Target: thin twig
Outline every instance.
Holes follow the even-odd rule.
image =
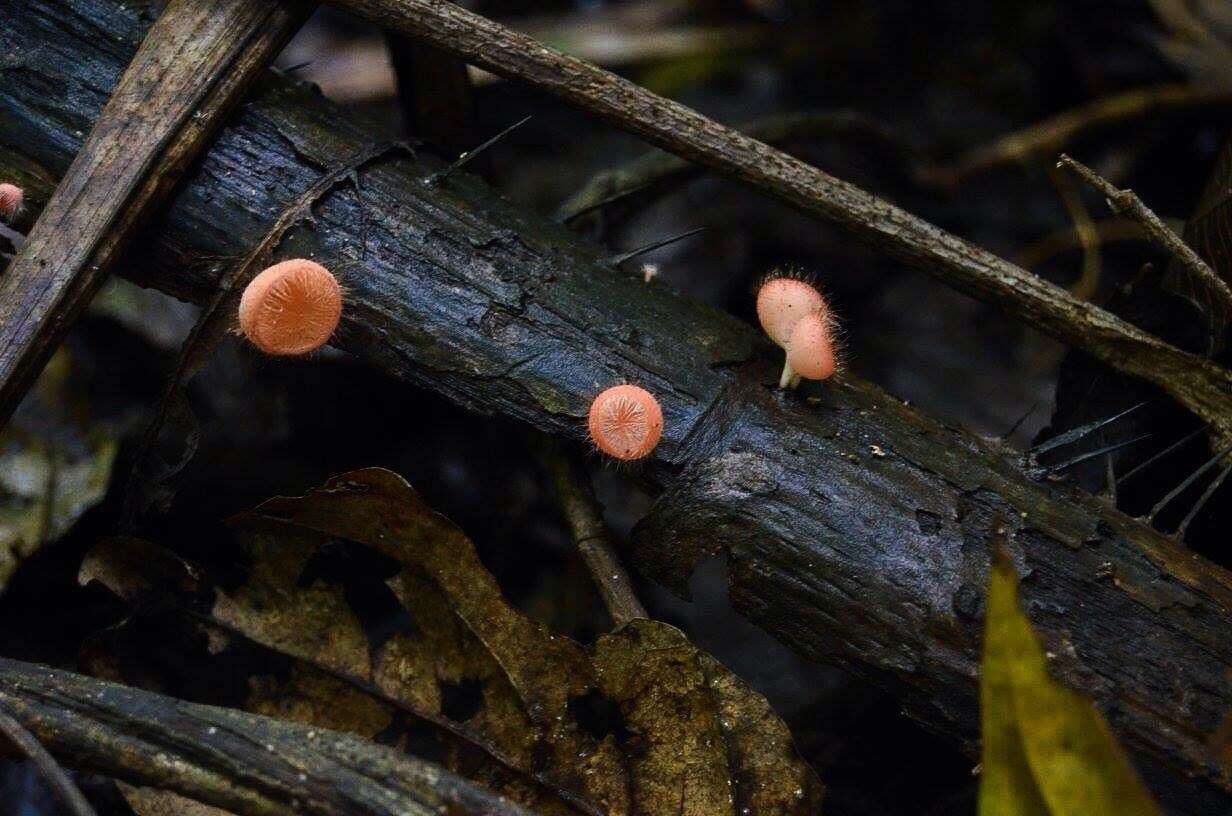
[[[704,231],[707,227],[701,226],[668,237],[656,239],[635,248],[609,257],[605,261],[613,266],[619,266],[625,262],[639,256],[685,239]]]
[[[1148,404],[1147,402],[1141,402],[1110,416],[1101,418],[1061,433],[1047,440],[1032,448],[1029,453],[1033,459],[1052,450],[1079,440],[1115,422]]]
[[[1212,468],[1232,451],[1232,443],[1223,447],[1214,455],[1156,503],[1147,517],[1148,522],[1153,523],[1159,512],[1181,493],[1206,472]]]
[[[632,620],[648,618],[648,614],[634,592],[630,578],[616,554],[589,476],[577,458],[566,451],[556,441],[547,440],[542,444],[541,458],[552,476],[558,502],[569,526],[574,543],[586,564],[598,588],[615,628],[620,628]]]
[[[1206,427],[1199,427],[1150,457],[1136,466],[1127,473],[1120,477],[1119,484],[1123,485],[1128,480],[1148,467],[1207,431]]]
[[[1138,443],[1154,436],[1148,433],[1131,438],[1123,441],[1102,446],[1098,449],[1080,454],[1054,465],[1027,469],[1027,474],[1035,478],[1052,475],[1076,465],[1102,455],[1109,454]]]
[[[457,171],[496,144],[530,120],[532,116],[528,115],[488,139],[477,147],[463,153],[444,169],[429,176],[425,179],[425,183],[434,184],[442,183]]]
[[[337,0],[336,4],[376,23],[417,37],[499,75],[528,82],[666,150],[742,182],[809,215],[834,222],[907,263],[976,298],[989,303],[1118,370],[1153,383],[1214,427],[1218,433],[1232,435],[1232,373],[1206,359],[1183,351],[1051,283],[860,188],[593,65],[546,47],[527,36],[443,0]]]
[[[1050,168],[1049,176],[1072,222],[1083,252],[1083,258],[1081,274],[1069,287],[1069,291],[1076,297],[1082,300],[1091,300],[1097,292],[1102,270],[1102,256],[1099,235],[1093,220],[1072,180],[1063,174],[1056,168]]]
[[[65,806],[76,816],[96,816],[96,813],[74,782],[52,756],[32,734],[6,711],[0,706],[0,730],[8,741],[38,768],[43,777]]]
[[[1129,189],[1119,189],[1084,164],[1063,153],[1059,158],[1058,166],[1068,169],[1104,196],[1113,210],[1139,222],[1154,242],[1179,260],[1222,306],[1225,311],[1232,311],[1232,290],[1192,248],[1177,233],[1172,230]]]
[[[1177,539],[1183,541],[1187,529],[1189,525],[1208,501],[1218,490],[1232,470],[1232,464],[1227,464],[1207,488],[1179,525],[1174,534]]]

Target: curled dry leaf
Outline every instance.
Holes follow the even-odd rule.
[[[544,813],[579,811],[612,814],[805,814],[819,812],[822,785],[796,752],[790,734],[762,698],[671,626],[641,619],[599,639],[591,650],[552,632],[510,607],[462,531],[428,507],[405,481],[387,470],[367,469],[345,474],[303,497],[274,499],[233,520],[255,564],[245,584],[229,592],[218,590],[213,615],[220,625],[300,660],[299,669],[282,685],[271,679],[256,681],[252,703],[263,712],[342,727],[373,737],[397,711],[412,713],[483,749],[485,762],[453,750],[450,762],[456,769]],[[347,602],[347,589],[311,571],[312,561],[340,540],[366,545],[397,564],[385,585],[410,622],[385,638],[373,637]],[[351,718],[348,724],[327,720],[343,686],[349,695],[359,691],[386,710],[386,715]],[[546,796],[536,782],[560,795]]]

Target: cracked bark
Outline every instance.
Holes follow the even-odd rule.
[[[438,187],[420,183],[440,163],[393,156],[361,172],[362,189],[338,188],[315,208],[316,221],[288,233],[284,253],[316,257],[338,271],[350,294],[337,344],[385,371],[445,395],[468,409],[511,416],[561,438],[582,440],[588,403],[601,387],[626,378],[654,391],[665,409],[664,441],[638,476],[664,492],[636,535],[639,568],[681,590],[695,562],[713,553],[727,557],[733,598],[739,610],[802,654],[847,667],[898,694],[907,713],[972,748],[977,735],[976,674],[990,529],[999,518],[1011,523],[1025,606],[1053,653],[1057,677],[1095,697],[1160,797],[1176,812],[1226,811],[1232,789],[1204,743],[1232,703],[1232,644],[1226,636],[1232,604],[1232,576],[1094,498],[1066,486],[1033,482],[999,449],[940,425],[870,385],[850,378],[814,391],[812,402],[775,393],[776,354],[750,326],[603,265],[601,252],[551,222],[499,199],[474,178],[460,173]],[[231,122],[124,268],[128,276],[201,303],[214,293],[224,260],[242,256],[289,201],[337,162],[378,137],[347,121],[313,91],[271,78]],[[0,71],[0,164],[51,177],[61,174],[132,50],[144,22],[111,0],[0,0],[0,17],[12,22],[0,38],[24,58],[22,69]]]

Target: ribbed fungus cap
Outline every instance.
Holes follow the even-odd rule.
[[[245,336],[260,350],[270,355],[287,356],[307,354],[325,345],[336,329],[340,319],[342,306],[342,291],[337,279],[323,265],[307,259],[294,259],[278,263],[264,270],[249,283],[242,296],[238,312],[240,327]]]
[[[0,218],[7,221],[13,219],[21,209],[24,199],[24,194],[21,188],[11,183],[0,183]]]
[[[660,440],[663,427],[663,414],[657,399],[644,389],[633,385],[625,384],[611,387],[600,393],[591,404],[588,421],[590,437],[597,448],[608,455],[621,460],[630,461],[643,458],[652,452]]]

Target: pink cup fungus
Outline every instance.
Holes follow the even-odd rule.
[[[307,354],[323,346],[332,336],[340,320],[342,305],[342,290],[334,275],[321,265],[311,260],[295,259],[276,264],[264,270],[249,283],[242,296],[238,312],[241,331],[260,350],[271,355],[290,356]]]
[[[638,460],[650,454],[660,441],[663,427],[663,414],[657,399],[647,391],[637,386],[625,384],[608,388],[596,397],[590,408],[588,422],[590,437],[597,448],[610,456],[623,461]]]
[[[24,199],[24,194],[22,188],[10,183],[0,183],[0,219],[11,221],[21,210]]]

